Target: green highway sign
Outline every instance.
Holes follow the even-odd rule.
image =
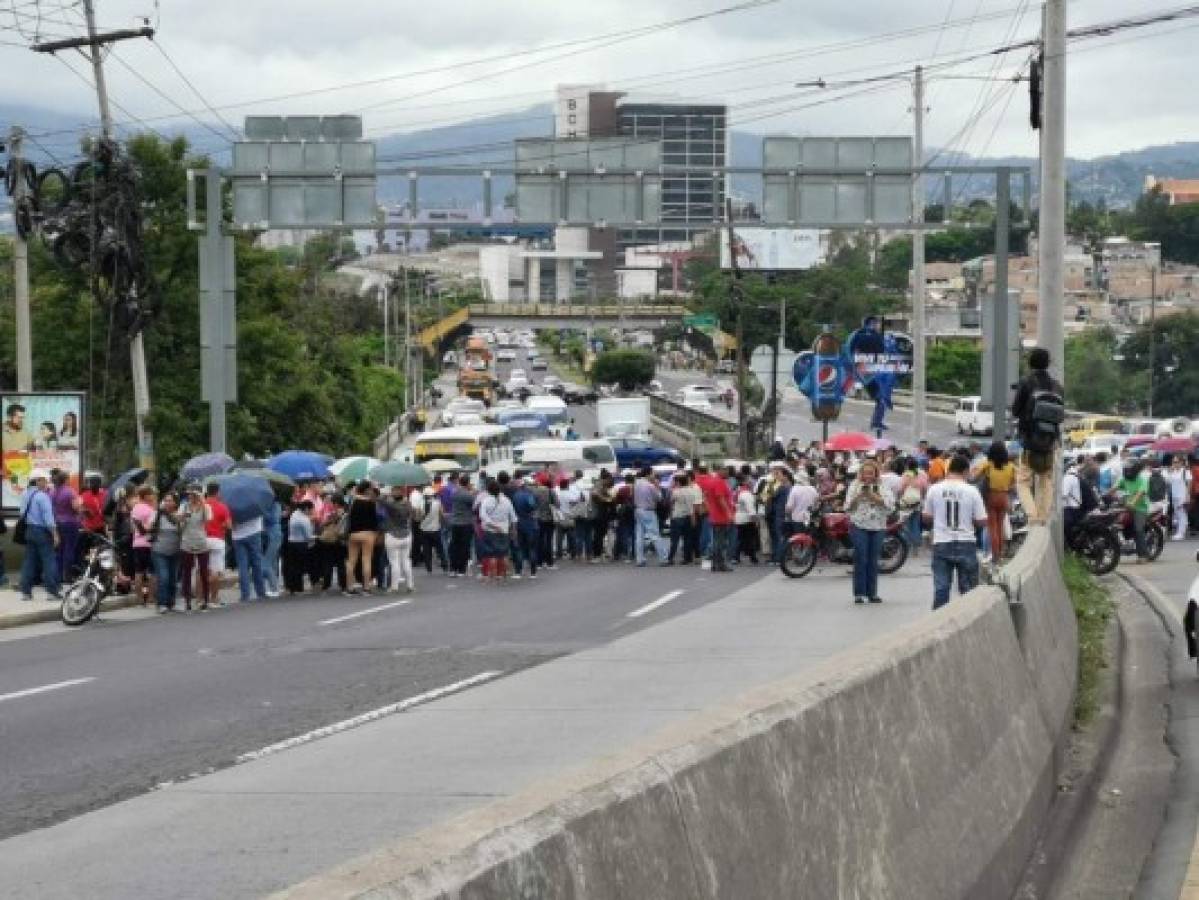
[[[683,316],[683,327],[708,328],[714,328],[718,327],[718,320],[712,313]]]

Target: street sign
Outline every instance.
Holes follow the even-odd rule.
[[[910,226],[912,222],[912,174],[896,174],[897,170],[910,170],[913,163],[912,140],[905,137],[800,137],[779,136],[763,138],[763,169],[786,170],[786,174],[763,174],[763,219],[767,222],[790,222],[800,226],[830,223],[848,226]],[[806,175],[805,169],[821,171],[821,175]]]
[[[602,227],[606,224],[657,223],[661,217],[661,142],[618,137],[587,139],[525,139],[515,141],[516,185],[516,217],[518,222],[556,222],[562,225],[581,225]]]
[[[252,116],[246,118],[245,131],[250,140],[233,143],[233,164],[228,173],[233,189],[232,227],[238,229],[310,229],[348,227],[374,227],[376,212],[376,150],[374,142],[361,140],[362,128],[360,116]]]
[[[718,327],[718,321],[715,315],[710,313],[688,315],[683,317],[683,326],[697,328],[714,328]]]

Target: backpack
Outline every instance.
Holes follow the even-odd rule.
[[[1168,490],[1168,486],[1160,471],[1156,471],[1151,474],[1149,482],[1148,497],[1151,502],[1161,502],[1167,500]]]

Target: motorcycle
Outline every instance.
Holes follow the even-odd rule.
[[[1147,517],[1145,529],[1145,541],[1148,561],[1155,561],[1162,553],[1165,545],[1168,525],[1164,512],[1156,510]],[[1121,551],[1125,554],[1136,555],[1136,549],[1132,511],[1126,507],[1112,505],[1108,509],[1115,514],[1115,525],[1121,541]]]
[[[118,577],[115,547],[109,539],[100,535],[95,535],[91,546],[85,555],[84,571],[64,590],[60,613],[62,622],[69,626],[82,625],[96,614],[104,597],[112,595]]]
[[[1066,533],[1066,547],[1079,556],[1090,573],[1096,576],[1109,574],[1118,566],[1123,552],[1120,530],[1118,523],[1120,509],[1093,509]]]
[[[821,556],[834,564],[852,564],[854,550],[850,540],[850,518],[846,512],[819,507],[812,512],[816,523],[791,536],[788,540],[779,564],[783,573],[792,578],[801,578],[810,573]],[[909,556],[909,546],[902,535],[903,517],[893,515],[889,518],[881,549],[879,571],[883,575],[892,574],[903,566]]]

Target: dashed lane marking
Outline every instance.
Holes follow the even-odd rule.
[[[412,600],[402,600],[359,611],[338,617],[326,620],[320,621],[318,625],[325,626],[336,624],[409,604]]]
[[[95,677],[84,677],[45,685],[0,695],[0,702],[22,698],[95,681]]]

